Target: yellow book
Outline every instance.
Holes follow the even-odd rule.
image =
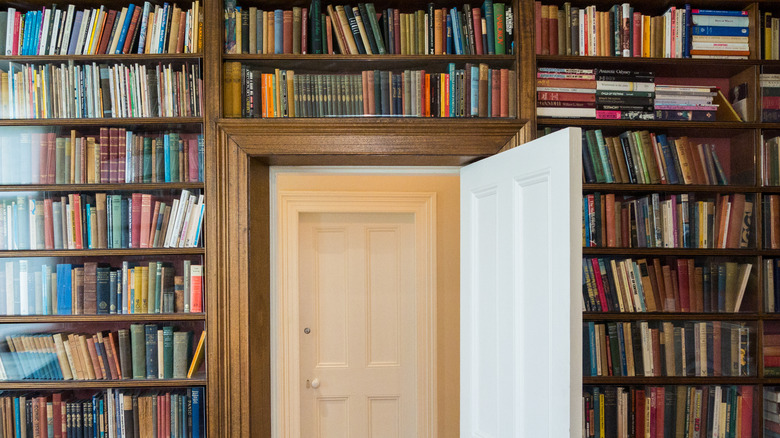
[[[148,267],[141,267],[141,310],[140,308],[141,313],[148,313],[148,308],[149,284],[148,279],[149,271]]]
[[[652,32],[651,17],[648,15],[642,15],[642,21],[643,25],[642,30],[642,57],[650,57],[651,55],[650,49],[651,45]]]
[[[153,30],[154,26],[151,24],[155,23],[155,15],[154,11],[149,13],[148,22],[149,24],[147,28],[147,35],[145,40],[144,49],[144,54],[150,53],[150,48],[152,37]]]
[[[192,361],[187,374],[187,378],[192,378],[193,374],[199,369],[204,359],[205,355],[205,348],[206,330],[203,330],[197,346],[195,351],[193,355]]]
[[[773,48],[771,24],[772,15],[771,12],[765,12],[764,15],[764,59],[772,59]]]
[[[295,117],[295,106],[294,102],[295,98],[294,99],[295,94],[294,83],[294,71],[288,69],[287,74],[287,87],[288,105],[288,109],[289,117]]]
[[[142,298],[143,278],[144,276],[142,267],[133,267],[134,293],[132,294],[133,300],[133,313],[140,313],[142,308]]]

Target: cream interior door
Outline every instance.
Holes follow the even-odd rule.
[[[415,240],[415,215],[411,213],[301,213],[299,217],[299,286],[300,400],[301,437],[417,437],[417,294]]]

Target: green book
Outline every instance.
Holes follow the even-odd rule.
[[[169,379],[173,377],[174,363],[174,334],[172,326],[163,326],[163,375],[165,379]]]
[[[150,137],[144,137],[143,142],[143,160],[142,183],[152,183],[152,141]]]
[[[55,144],[55,155],[56,163],[55,184],[65,184],[66,182],[65,178],[66,178],[65,170],[66,166],[65,155],[66,144],[65,146],[66,139],[61,137],[57,137]]]
[[[506,43],[505,39],[506,31],[505,20],[506,16],[505,11],[505,3],[494,3],[493,7],[495,49],[495,55],[502,55],[506,54]]]
[[[132,359],[129,330],[125,329],[120,329],[118,332],[118,339],[121,377],[124,379],[128,379],[132,378]]]
[[[154,154],[155,160],[155,172],[156,180],[153,182],[165,182],[165,162],[164,145],[164,141],[162,137],[158,137],[152,141],[153,145],[152,146],[155,152]]]
[[[189,362],[188,364],[190,337],[190,332],[175,332],[173,335],[173,379],[181,379],[186,378]]]
[[[607,182],[605,178],[601,156],[596,138],[595,131],[591,130],[587,130],[585,136],[588,150],[590,154],[593,165],[596,178],[596,182],[601,183]]]
[[[123,221],[122,212],[122,202],[121,195],[108,195],[112,197],[111,207],[112,225],[112,244],[111,248],[121,248],[122,236],[122,225]]]
[[[130,331],[132,366],[132,379],[146,379],[146,353],[145,328],[143,324],[130,324]]]
[[[148,313],[159,313],[157,310],[156,281],[157,279],[157,268],[158,262],[149,262],[148,273],[148,289],[149,293],[148,306]]]
[[[366,3],[365,6],[372,33],[376,42],[379,54],[383,55],[387,53],[383,40],[382,36],[382,32],[376,17],[376,11],[373,3]]]

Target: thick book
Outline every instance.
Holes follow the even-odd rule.
[[[130,329],[130,353],[132,364],[132,379],[146,379],[146,353],[145,332],[145,328],[143,324],[131,324]],[[120,345],[121,343],[122,335],[120,330]]]

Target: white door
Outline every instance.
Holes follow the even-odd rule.
[[[500,438],[518,437],[553,438],[581,436],[581,196],[581,129],[568,128],[463,168],[461,177],[461,437]]]
[[[300,376],[306,381],[301,393],[301,437],[412,437],[417,435],[417,347],[416,294],[415,241],[414,213],[306,213],[299,216],[299,240],[300,342]]]

